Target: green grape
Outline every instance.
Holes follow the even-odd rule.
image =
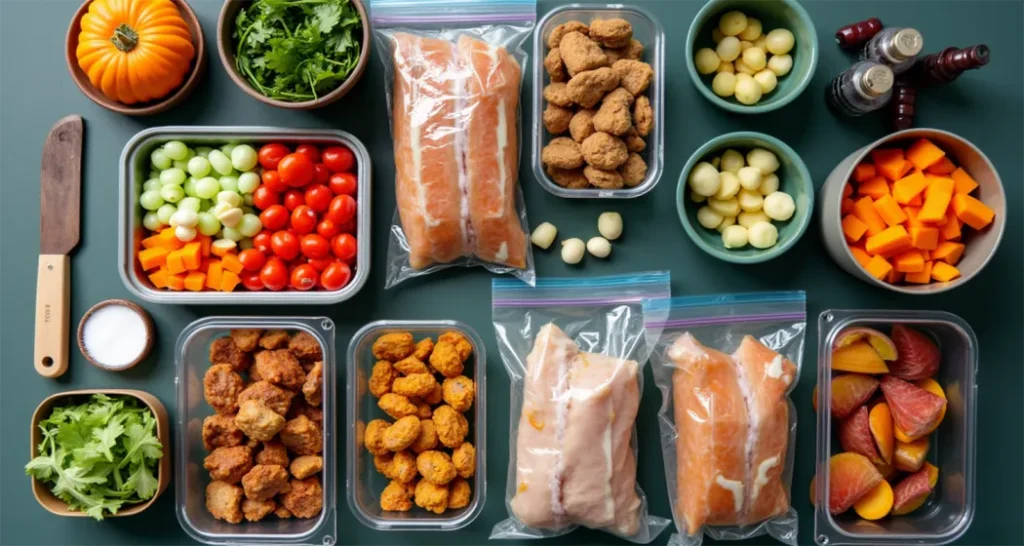
[[[145,228],[151,231],[157,231],[161,229],[164,224],[159,220],[158,213],[154,212],[149,212],[144,215],[142,223]]]
[[[253,193],[258,187],[260,183],[260,176],[253,172],[248,172],[241,174],[238,178],[238,190],[240,193],[249,194]]]
[[[175,168],[163,170],[160,174],[160,181],[162,185],[180,185],[184,183],[186,179],[186,175],[183,170]]]
[[[242,240],[238,242],[238,247],[240,251],[249,249],[254,248],[252,238],[247,237],[242,239]]]
[[[178,204],[178,208],[192,211],[198,213],[200,209],[201,204],[201,200],[197,197],[189,196],[182,199]]]
[[[239,207],[242,203],[242,197],[237,193],[230,191],[222,191],[216,194],[216,203],[228,203],[232,208]]]
[[[228,227],[224,227],[222,231],[222,237],[229,240],[237,242],[243,239],[243,236],[237,229]]]
[[[212,150],[208,157],[209,162],[215,171],[221,175],[230,175],[233,169],[230,158],[219,150]]]
[[[166,169],[171,167],[172,160],[166,153],[163,148],[158,148],[152,152],[150,158],[153,166],[158,169]]]
[[[213,208],[215,204],[212,199],[201,199],[200,211],[204,212],[209,210]]]
[[[190,176],[185,182],[183,186],[184,192],[185,190],[186,195],[191,196],[196,196],[195,183],[196,185],[196,179]]]
[[[210,172],[211,166],[209,162],[206,158],[199,156],[191,158],[188,162],[188,171],[192,176],[200,178],[205,177]]]
[[[158,170],[151,170],[148,175],[147,179],[159,179],[160,171]]]
[[[140,204],[145,210],[154,211],[164,204],[164,199],[162,196],[162,191],[146,191],[141,195],[139,200]],[[177,186],[169,186],[173,188]]]
[[[207,236],[214,236],[221,228],[221,224],[214,215],[208,212],[200,212],[198,215],[197,228],[200,233]]]
[[[251,214],[244,214],[236,227],[236,228],[244,237],[252,237],[258,234],[262,229],[262,225],[258,216]]]
[[[203,199],[210,199],[217,195],[220,190],[220,186],[218,180],[212,177],[204,177],[206,178],[201,178],[196,181],[195,186],[196,196]]]
[[[188,148],[182,141],[169,141],[163,145],[163,150],[167,157],[175,161],[186,160],[188,153]]]
[[[185,192],[181,186],[171,185],[165,185],[160,190],[159,194],[163,199],[165,201],[171,203],[176,203],[185,197]]]
[[[191,148],[187,148],[187,152],[185,157],[182,161],[190,161],[192,158],[196,156],[196,155],[195,151]]]
[[[234,143],[228,143],[219,147],[220,151],[227,156],[230,157],[234,147],[238,144]]]
[[[195,152],[197,156],[206,158],[212,149],[211,147],[203,146],[195,148]]]
[[[159,179],[148,179],[143,185],[142,183],[141,189],[144,191],[159,190],[162,185]]]
[[[174,168],[179,169],[183,171],[187,171],[187,167],[188,161],[186,160],[176,160],[172,162],[173,169]]]
[[[257,165],[258,159],[256,150],[252,147],[245,144],[234,147],[230,155],[232,166],[240,171],[250,171]]]
[[[231,176],[224,176],[219,179],[221,191],[225,191],[238,192],[238,178]]]
[[[174,204],[164,204],[158,208],[156,212],[158,216],[160,222],[165,225],[169,225],[171,216],[178,211]]]

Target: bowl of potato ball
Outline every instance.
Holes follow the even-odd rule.
[[[794,0],[711,0],[700,9],[690,26],[687,38],[686,54],[688,70],[696,87],[713,104],[728,111],[746,114],[755,114],[773,111],[788,104],[804,91],[812,79],[818,60],[818,41],[813,23],[804,8]]]
[[[814,201],[814,191],[811,177],[804,163],[792,148],[776,138],[758,132],[735,132],[716,137],[702,146],[690,157],[681,174],[677,188],[677,210],[684,229],[697,246],[710,255],[727,262],[745,264],[764,262],[783,254],[798,241],[809,225]]]

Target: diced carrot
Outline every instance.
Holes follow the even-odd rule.
[[[842,220],[842,228],[848,242],[858,242],[868,229],[868,226],[854,215],[847,215]]]
[[[222,266],[220,261],[213,260],[210,263],[206,272],[207,273],[206,286],[213,290],[220,290],[222,279]]]
[[[184,288],[191,291],[202,291],[206,278],[206,274],[199,271],[190,271],[184,280]]]
[[[932,250],[936,248],[938,244],[939,228],[933,227],[927,227],[911,226],[908,231],[910,238],[911,246],[918,249],[927,250]]]
[[[929,140],[925,138],[920,138],[906,150],[905,156],[917,169],[924,170],[941,160],[946,155],[944,151]]]
[[[841,209],[840,211],[842,215],[846,215],[851,213],[854,209],[854,205],[855,203],[853,199],[849,198],[843,198],[841,202]]]
[[[953,172],[956,168],[955,164],[946,155],[937,162],[926,169],[927,173],[939,175],[948,175]]]
[[[146,249],[158,247],[163,247],[165,241],[163,237],[159,234],[155,234],[145,238],[141,242],[141,246]]]
[[[922,256],[923,260],[928,261],[932,260],[931,255],[932,251],[928,250],[917,250]]]
[[[950,207],[947,211],[946,216],[946,222],[940,229],[940,236],[946,240],[958,240],[961,236],[961,221],[956,215],[954,208]]]
[[[893,267],[886,276],[884,280],[890,284],[898,284],[903,278],[903,273],[898,271]]]
[[[868,273],[874,277],[881,280],[891,271],[892,267],[887,260],[879,256],[873,256],[865,268]]]
[[[962,168],[957,168],[949,175],[955,182],[955,187],[954,192],[960,194],[968,194],[978,187],[978,183]]]
[[[858,193],[861,195],[865,195],[877,200],[884,195],[888,195],[890,190],[887,182],[885,178],[879,176],[871,179],[863,183],[858,186]]]
[[[167,287],[171,290],[180,291],[184,289],[184,283],[185,275],[178,273],[180,274],[173,274],[168,276],[167,281]]]
[[[894,259],[893,263],[896,271],[907,273],[919,272],[923,270],[925,261],[920,251],[916,250],[910,250],[897,255]]]
[[[904,223],[907,219],[907,216],[893,197],[887,194],[872,203],[879,215],[890,227]]]
[[[874,165],[869,163],[861,163],[856,166],[853,173],[853,179],[858,183],[866,181],[876,176],[876,170]]]
[[[887,225],[883,219],[878,214],[873,205],[873,201],[870,197],[866,196],[855,202],[854,209],[854,215],[868,226],[867,235],[875,235],[885,230]]]
[[[853,255],[855,259],[862,267],[866,268],[871,261],[873,257],[867,253],[862,247],[858,246],[851,246],[850,249],[851,254]]]
[[[893,196],[898,203],[905,205],[909,204],[911,200],[919,195],[928,186],[928,181],[924,174],[916,170],[915,172],[896,181],[893,188]]]
[[[875,159],[875,166],[878,174],[890,180],[896,180],[902,177],[907,163],[903,157],[903,150],[895,150],[896,153],[888,153],[883,157]],[[882,150],[877,150],[874,154]]]
[[[936,260],[941,260],[951,265],[955,265],[960,259],[965,249],[965,245],[957,242],[946,241],[940,243],[931,254],[931,257]]]
[[[143,250],[138,253],[138,259],[143,270],[148,270],[163,266],[166,262],[166,258],[170,251],[166,248],[162,247],[154,247]]]
[[[927,284],[931,282],[931,272],[933,268],[934,261],[926,261],[921,272],[907,273],[905,276],[904,280],[909,283],[922,284]]]
[[[917,217],[920,212],[920,207],[908,206],[903,207],[903,210],[907,217],[906,227],[921,226],[925,226],[925,224],[919,221]]]
[[[221,286],[221,290],[225,292],[230,292],[234,290],[236,286],[240,283],[240,279],[237,274],[227,270],[222,272]]]
[[[201,242],[190,242],[181,250],[183,257],[185,269],[192,271],[199,269],[201,262]]]
[[[914,170],[914,167],[912,163],[908,161],[904,161],[903,167],[899,173],[897,178],[903,178]]]
[[[955,267],[944,262],[934,262],[931,274],[932,279],[941,282],[948,282],[960,276],[960,271]]]
[[[168,285],[167,281],[170,274],[165,268],[161,268],[148,276],[154,287],[158,289],[162,289],[167,287]]]
[[[237,255],[232,253],[223,255],[221,263],[224,270],[237,274],[241,273],[244,268]]]
[[[184,259],[183,251],[180,249],[169,252],[166,258],[166,266],[170,274],[174,275],[182,273],[186,270]]]
[[[906,229],[901,225],[897,225],[886,229],[881,233],[868,237],[865,244],[865,250],[870,254],[874,255],[884,253],[892,253],[901,252],[911,247],[911,238]]]
[[[175,228],[169,227],[160,231],[160,237],[164,239],[164,246],[176,250],[181,248],[184,246],[185,242],[178,239],[175,232]]]
[[[912,206],[919,207],[923,206],[924,200],[923,193],[919,193],[906,204]]]
[[[853,185],[850,183],[846,183],[843,187],[843,198],[847,198],[854,194],[854,190]]]
[[[928,222],[932,223],[941,221],[945,218],[945,214],[953,195],[954,180],[948,178],[932,178],[925,193],[925,202],[917,218],[920,222]]]
[[[202,234],[197,234],[197,235],[193,242],[200,242],[200,253],[202,257],[209,257],[211,254],[212,237],[207,236]]]
[[[971,196],[964,194],[957,194],[952,201],[953,208],[957,217],[964,223],[977,230],[982,229],[993,221],[995,214],[993,210],[977,199]]]

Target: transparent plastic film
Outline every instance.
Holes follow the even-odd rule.
[[[644,300],[643,311],[655,380],[663,396],[659,420],[669,497],[678,534],[673,534],[668,544],[679,546],[700,546],[705,535],[717,540],[739,540],[768,535],[785,544],[796,545],[798,516],[790,501],[797,423],[796,411],[789,397],[799,377],[806,325],[806,297],[803,291],[716,295]]]
[[[532,286],[535,276],[525,208],[519,182],[521,86],[528,57],[522,46],[536,22],[536,0],[371,0],[371,10],[376,46],[384,67],[396,171],[396,212],[389,239],[386,289],[403,281],[453,266],[482,266],[496,274],[511,273]]]
[[[492,316],[503,363],[512,380],[510,419],[510,459],[505,501],[510,517],[493,528],[491,539],[526,539],[562,536],[580,526],[602,530],[635,543],[650,543],[671,521],[648,514],[646,497],[636,482],[637,450],[635,423],[643,387],[641,370],[649,355],[644,335],[643,299],[669,297],[669,272],[650,273],[586,279],[539,279],[535,288],[514,280],[498,279],[492,281]]]

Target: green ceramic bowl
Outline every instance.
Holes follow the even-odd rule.
[[[690,76],[698,90],[713,104],[728,111],[745,114],[755,114],[773,111],[789,103],[805,90],[812,78],[818,62],[818,40],[813,22],[802,6],[796,0],[709,0],[699,11],[689,27],[685,55]],[[711,85],[714,74],[703,76],[697,72],[694,62],[694,53],[703,47],[716,48],[711,35],[722,14],[733,10],[737,10],[762,21],[764,34],[776,28],[786,28],[795,35],[795,47],[789,54],[793,57],[793,67],[789,73],[778,79],[778,85],[772,92],[767,94],[756,104],[747,106],[740,103],[733,97],[725,99],[714,94]]]
[[[719,136],[702,145],[688,160],[679,178],[676,195],[676,202],[679,218],[686,232],[698,247],[708,254],[727,262],[745,264],[765,262],[782,254],[795,244],[804,233],[811,219],[814,200],[814,190],[811,177],[804,163],[792,148],[774,137],[759,132],[735,132]],[[701,226],[696,219],[697,210],[705,204],[693,202],[687,183],[691,169],[700,161],[709,161],[731,148],[745,155],[752,148],[764,148],[775,154],[781,164],[776,173],[780,180],[779,190],[789,194],[795,200],[796,210],[792,218],[785,222],[772,221],[779,233],[777,244],[769,249],[757,249],[749,245],[739,249],[726,249],[722,242],[721,234],[716,230],[709,230]]]

